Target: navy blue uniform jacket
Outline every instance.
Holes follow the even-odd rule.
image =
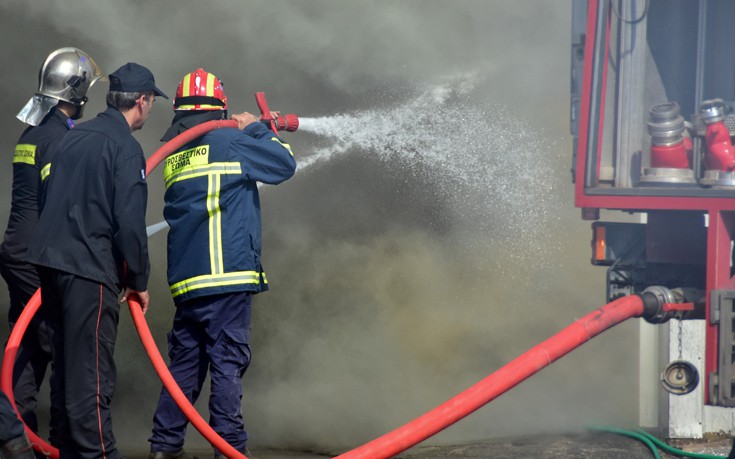
[[[268,289],[261,263],[261,223],[260,204],[257,183],[278,184],[294,175],[296,165],[290,147],[260,122],[254,122],[242,130],[225,128],[212,131],[190,143],[166,159],[163,173],[166,186],[164,216],[170,227],[168,238],[168,281],[176,304],[189,299],[216,294],[248,291],[257,293]]]
[[[55,108],[43,120],[38,126],[29,126],[22,134],[15,148],[13,159],[13,176],[11,208],[6,231],[0,252],[5,263],[11,263],[15,265],[25,264],[23,260],[38,220],[38,212],[39,192],[41,185],[41,171],[43,166],[51,161],[50,156],[55,147],[72,125],[68,117],[61,111]]]
[[[110,107],[92,120],[82,123],[67,133],[59,144],[52,163],[44,205],[27,254],[27,261],[33,264],[52,268],[103,283],[114,290],[126,286],[138,291],[146,290],[150,270],[145,223],[147,201],[146,166],[142,148],[132,135],[127,121],[117,109]],[[127,267],[123,278],[123,268],[126,263]]]

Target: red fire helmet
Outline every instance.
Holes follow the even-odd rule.
[[[215,75],[200,68],[184,76],[177,88],[173,106],[174,110],[227,110],[227,98],[224,92],[222,83]]]

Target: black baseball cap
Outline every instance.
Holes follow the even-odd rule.
[[[168,99],[164,92],[155,86],[155,80],[151,71],[145,67],[136,63],[127,63],[108,76],[110,82],[109,91],[132,92],[152,92],[157,95]]]

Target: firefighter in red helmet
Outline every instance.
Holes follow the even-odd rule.
[[[166,186],[164,216],[170,227],[168,238],[168,281],[176,309],[172,329],[168,335],[171,374],[192,403],[196,401],[208,371],[211,379],[209,406],[211,427],[236,449],[246,454],[248,436],[245,430],[241,406],[242,390],[241,380],[250,362],[250,332],[253,295],[269,289],[261,262],[261,217],[257,182],[277,184],[290,178],[295,172],[296,164],[290,147],[252,114],[246,112],[233,116],[239,127],[214,130],[182,147],[165,160],[163,175]],[[220,79],[201,68],[184,76],[178,86],[174,103],[175,115],[171,126],[161,140],[167,141],[186,130],[203,122],[227,118],[228,103]],[[188,456],[183,449],[188,420],[164,387],[154,416],[150,459],[181,459]]]

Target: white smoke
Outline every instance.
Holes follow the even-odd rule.
[[[569,3],[555,1],[422,0],[351,2],[332,0],[222,0],[215,2],[184,0],[54,1],[4,0],[0,5],[0,32],[7,106],[0,151],[10,152],[23,127],[12,117],[34,91],[38,66],[49,51],[60,46],[78,46],[91,54],[107,73],[132,60],[152,69],[159,86],[172,97],[180,77],[201,66],[223,79],[232,112],[257,110],[251,93],[265,90],[272,109],[301,116],[303,129],[287,136],[299,163],[298,175],[284,184],[263,189],[264,260],[273,291],[256,297],[253,364],[245,377],[245,416],[255,444],[327,448],[355,445],[413,418],[452,396],[597,305],[603,298],[602,274],[587,265],[587,224],[580,222],[569,184],[568,99]],[[633,419],[629,358],[617,360],[634,342],[617,335],[556,365],[456,426],[436,441],[516,434],[583,425],[588,419],[611,421]],[[160,386],[123,311],[118,346],[119,385],[115,397],[115,429],[121,448],[143,451]],[[147,318],[162,350],[173,312],[165,278],[165,244],[160,234],[151,238],[153,304]],[[147,153],[154,151],[173,114],[168,101],[159,98],[147,126],[135,134]],[[161,221],[162,182],[156,172],[149,177],[149,222]],[[6,184],[0,203],[7,216],[11,184],[8,154],[0,182]],[[104,85],[91,93],[87,119],[104,108]],[[205,447],[197,432],[190,433],[188,447]]]

